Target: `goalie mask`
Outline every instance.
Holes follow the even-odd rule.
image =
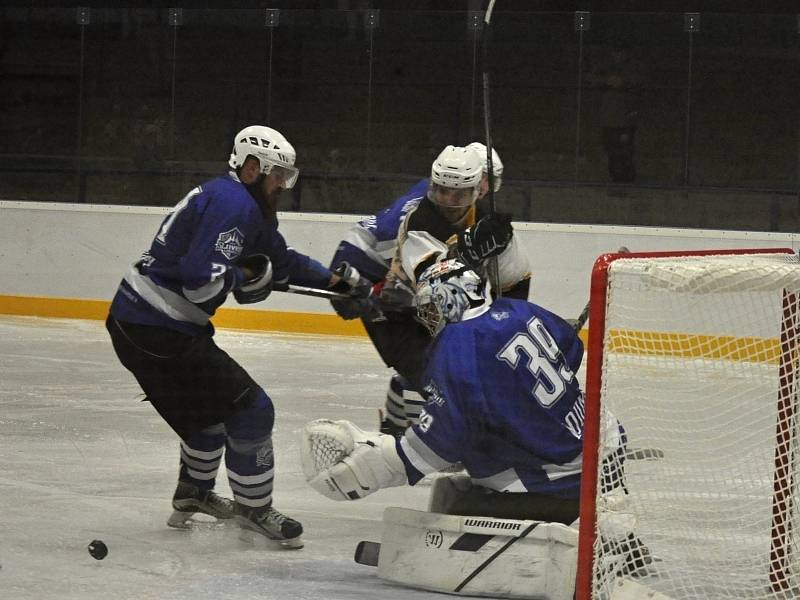
[[[426,327],[432,336],[436,336],[447,324],[461,321],[466,311],[475,308],[487,306],[491,303],[489,283],[483,280],[473,271],[455,258],[435,263],[424,271],[419,278],[415,300],[418,321]]]
[[[502,187],[503,164],[495,148],[492,148],[492,166],[494,183],[493,190],[496,194]],[[466,146],[476,152],[476,154],[484,160],[484,174],[488,176],[488,164],[487,147],[482,143],[478,142],[474,142]]]
[[[432,164],[431,175],[431,186],[428,197],[434,203],[447,208],[463,208],[471,206],[477,199],[483,174],[483,160],[470,148],[449,145],[440,154]]]
[[[249,126],[239,132],[234,139],[234,144],[229,161],[229,166],[235,170],[243,165],[248,156],[252,156],[259,161],[261,173],[266,176],[272,173],[282,176],[284,189],[290,189],[295,185],[300,171],[294,166],[296,158],[296,153],[293,147],[280,132],[266,126]]]

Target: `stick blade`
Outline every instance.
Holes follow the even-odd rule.
[[[381,544],[377,542],[362,541],[358,543],[355,553],[354,559],[356,563],[368,566],[376,567],[378,564]]]

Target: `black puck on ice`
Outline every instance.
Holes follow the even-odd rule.
[[[101,560],[105,558],[108,553],[108,549],[106,545],[103,541],[99,540],[93,540],[88,546],[87,548],[90,555],[97,560]]]

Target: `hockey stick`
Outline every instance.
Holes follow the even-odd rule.
[[[288,284],[282,284],[274,287],[273,291],[289,293],[329,299],[352,299],[349,295],[324,289]]]
[[[346,294],[329,290],[304,286],[289,284],[280,284],[272,289],[273,291],[329,299],[341,299],[350,300],[354,298]],[[392,304],[380,301],[380,297],[378,297],[379,301],[377,306],[378,312],[369,319],[373,322],[387,320],[383,312],[404,312],[411,313],[416,312],[416,308],[411,306]]]
[[[482,72],[485,142],[487,154],[486,159],[487,169],[489,217],[495,216],[496,211],[496,204],[494,194],[494,180],[493,151],[491,132],[490,89],[489,66],[490,27],[492,14],[496,0],[489,0],[484,18],[484,27],[482,39]],[[488,269],[491,282],[497,298],[502,296],[498,263],[498,257],[489,258]]]
[[[487,157],[486,156],[488,182],[489,186],[488,191],[488,202],[490,215],[494,215],[496,211],[496,207],[494,195],[494,175],[491,130],[490,91],[489,66],[490,26],[493,9],[496,0],[489,0],[486,12],[484,18],[484,28],[482,42],[482,74],[485,134]]]
[[[580,331],[586,323],[588,319],[590,310],[590,302],[587,302],[584,308],[578,317],[573,323],[573,327],[576,332]],[[621,246],[617,251],[617,253],[628,253],[631,251],[625,246]]]

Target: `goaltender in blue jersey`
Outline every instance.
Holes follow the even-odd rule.
[[[583,344],[567,322],[537,305],[515,299],[501,298],[466,312],[460,323],[444,328],[434,342],[423,379],[427,400],[417,425],[410,428],[400,442],[401,455],[412,485],[425,475],[461,462],[475,483],[497,491],[536,492],[563,498],[576,498],[579,489],[584,415],[584,398],[575,374],[582,360]]]
[[[418,317],[436,339],[427,354],[423,382],[427,400],[418,421],[397,441],[386,435],[363,432],[347,421],[337,421],[330,427],[346,429],[354,441],[352,452],[333,465],[317,471],[306,463],[306,473],[316,490],[334,499],[357,499],[382,487],[417,483],[427,474],[447,469],[456,463],[462,463],[469,478],[460,478],[458,493],[448,494],[447,506],[436,505],[440,512],[534,519],[570,524],[578,517],[585,399],[576,376],[583,354],[583,344],[571,326],[560,317],[528,301],[504,298],[492,301],[488,283],[454,258],[431,265],[419,279],[417,293]],[[608,455],[623,453],[624,431],[613,415],[607,414],[603,423],[610,443]],[[618,470],[603,474],[603,489],[625,489],[621,471],[623,460],[607,462]]]
[[[469,584],[464,593],[497,597],[531,597],[564,600],[573,598],[577,557],[585,399],[576,376],[584,346],[568,322],[539,306],[523,300],[500,298],[492,301],[488,283],[457,259],[448,259],[431,264],[417,279],[416,302],[418,318],[435,338],[428,350],[422,381],[427,399],[418,421],[398,439],[390,435],[363,431],[348,421],[317,420],[305,425],[301,456],[304,473],[311,487],[333,500],[357,500],[385,487],[417,484],[425,474],[446,470],[456,462],[463,464],[466,474],[444,474],[433,479],[427,512],[391,507],[385,513],[381,543],[362,542],[356,552],[357,563],[377,565],[379,576],[408,586],[451,592]],[[642,573],[652,561],[648,546],[635,535],[635,519],[625,512],[627,493],[624,477],[625,434],[618,420],[607,411],[601,420],[604,442],[598,492],[615,511],[598,524],[600,541],[610,557],[600,568],[621,575]],[[473,532],[481,542],[473,546],[464,542]],[[501,555],[516,541],[514,553]],[[436,542],[428,544],[434,530]]]

